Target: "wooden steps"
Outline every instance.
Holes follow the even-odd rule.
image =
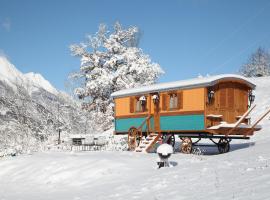
[[[161,141],[161,133],[150,133],[146,138],[142,138],[142,139],[139,146],[135,149],[135,152],[143,152],[147,153],[152,147],[155,144],[159,141]]]

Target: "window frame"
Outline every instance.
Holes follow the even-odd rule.
[[[134,112],[136,113],[140,113],[147,112],[147,104],[148,96],[144,95],[141,95],[141,96],[137,96],[133,99],[135,100],[134,103]],[[140,97],[141,97],[144,96],[145,96],[146,100],[145,99],[145,103],[143,106],[141,103]],[[138,110],[137,109],[137,103],[141,104],[140,105],[139,107],[142,109]]]
[[[78,146],[82,145],[83,141],[82,143],[82,138],[73,138],[72,141],[72,145],[77,146]]]
[[[169,98],[168,105],[169,103],[168,108],[170,110],[176,110],[180,109],[178,107],[179,102],[177,101],[179,101],[177,92],[170,92],[172,93],[168,93]],[[171,107],[171,100],[173,97],[172,103],[173,107]]]

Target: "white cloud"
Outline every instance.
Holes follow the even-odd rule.
[[[11,22],[9,18],[7,18],[1,22],[1,24],[2,28],[8,32],[11,30]]]

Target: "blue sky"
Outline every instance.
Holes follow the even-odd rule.
[[[145,0],[96,0],[91,1],[81,0],[45,0],[0,0],[0,53],[6,55],[17,68],[23,72],[31,71],[40,73],[58,89],[64,90],[64,83],[70,71],[79,70],[79,59],[70,56],[69,45],[83,41],[86,34],[96,33],[99,23],[105,23],[110,26],[116,21],[120,21],[124,26],[137,25],[143,33],[140,45],[144,52],[150,55],[153,61],[159,63],[167,74],[160,78],[160,82],[164,82],[196,77],[200,74],[204,75],[208,74],[235,73],[257,47],[261,46],[270,49],[270,2],[261,0],[226,0],[221,1],[213,0],[173,0],[169,1]]]

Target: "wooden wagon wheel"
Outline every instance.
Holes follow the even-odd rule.
[[[141,131],[140,131],[135,127],[131,127],[128,132],[128,147],[129,151],[133,151],[135,150],[137,146],[139,146],[141,139],[142,135]]]
[[[192,142],[191,138],[186,137],[184,138],[180,138],[182,139],[181,150],[182,153],[189,154],[192,152]]]
[[[225,153],[229,152],[230,148],[230,143],[229,143],[230,141],[229,140],[225,138],[221,138],[217,144],[218,149],[219,153]]]

